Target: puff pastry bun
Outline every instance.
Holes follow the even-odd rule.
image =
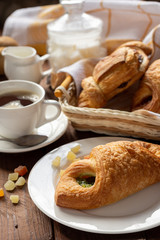
[[[138,89],[133,98],[133,102],[132,111],[140,109],[143,109],[148,110],[154,112],[160,113],[160,59],[159,59],[155,61],[150,65],[143,78]]]
[[[160,181],[160,146],[154,144],[138,141],[131,142],[129,141],[118,141],[116,142],[112,142],[105,145],[100,145],[92,149],[88,159],[80,160],[71,164],[65,171],[60,180],[56,188],[55,195],[55,201],[58,206],[76,209],[91,209],[114,203],[147,187],[148,186]],[[91,187],[83,187],[77,182],[77,178],[81,176],[88,175],[95,176],[95,181]]]
[[[98,62],[93,71],[93,75],[87,78],[83,79],[81,84],[82,86],[82,91],[79,96],[78,103],[78,107],[85,107],[98,108],[105,107],[107,101],[128,88],[138,80],[142,77],[147,68],[149,63],[149,59],[148,57],[151,53],[151,48],[139,41],[134,41],[122,45],[111,54]]]

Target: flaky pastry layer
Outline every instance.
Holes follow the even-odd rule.
[[[80,94],[78,101],[78,107],[89,107],[98,108],[105,107],[106,103],[115,96],[120,93],[127,89],[143,76],[148,66],[149,62],[148,54],[150,54],[151,50],[148,46],[143,43],[139,41],[135,41],[124,44],[116,49],[113,53],[99,61],[94,68],[92,76],[88,78],[82,79],[82,91]]]
[[[58,206],[75,209],[92,209],[114,203],[135,193],[155,183],[160,181],[160,146],[154,144],[137,141],[132,142],[128,141],[117,141],[98,146],[93,148],[88,158],[73,163],[66,169],[59,182],[56,188],[55,195],[55,201]],[[79,184],[76,179],[80,176],[86,174],[95,176],[95,181],[92,187],[84,187]]]
[[[145,73],[145,74],[140,84],[140,85],[133,98],[133,102],[132,111],[140,109],[144,109],[150,111],[157,112],[155,113],[160,113],[160,59],[156,60],[149,66],[149,67]]]

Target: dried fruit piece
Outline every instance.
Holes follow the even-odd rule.
[[[15,184],[12,180],[8,180],[4,185],[4,186],[7,191],[11,191],[15,189],[16,185]]]
[[[0,197],[3,197],[4,195],[4,193],[3,188],[0,188]]]
[[[19,195],[10,195],[10,199],[12,203],[17,204],[19,201]]]
[[[61,157],[57,156],[52,162],[52,166],[54,167],[58,167],[60,164]]]
[[[18,176],[24,176],[28,171],[27,167],[25,166],[19,166],[19,167],[14,169],[14,172],[16,172],[20,175]]]
[[[71,148],[71,151],[74,153],[78,153],[80,149],[80,145],[79,144],[75,146],[76,147]]]
[[[22,177],[19,177],[15,184],[17,185],[15,186],[23,186],[26,182],[25,178],[21,176]]]
[[[19,174],[17,172],[15,173],[10,173],[8,176],[8,180],[16,181],[18,178]]]
[[[71,161],[71,162],[75,160],[76,158],[75,152],[74,154],[72,151],[69,151],[67,155],[67,160]]]

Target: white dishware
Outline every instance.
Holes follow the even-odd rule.
[[[8,138],[3,138],[5,137],[0,138],[0,141],[5,141],[13,143],[19,146],[26,147],[31,147],[39,144],[47,140],[48,137],[46,135],[32,134],[28,134],[30,135],[26,135],[16,138],[12,139]]]
[[[28,187],[29,193],[33,201],[40,210],[49,217],[58,222],[67,226],[84,231],[105,234],[114,234],[131,233],[149,229],[158,226],[160,223],[160,183],[155,184],[140,191],[114,204],[91,210],[76,210],[59,207],[55,204],[54,198],[55,190],[59,177],[60,170],[65,168],[69,164],[66,157],[69,150],[77,144],[77,143],[81,145],[80,151],[77,155],[77,158],[88,155],[92,148],[100,144],[105,144],[112,141],[127,140],[135,141],[134,139],[115,137],[98,137],[96,138],[92,138],[80,140],[66,144],[48,153],[37,162],[30,172],[28,182]],[[60,168],[52,168],[52,161],[57,156],[61,156]]]
[[[35,129],[41,126],[58,118],[61,112],[61,108],[59,102],[52,100],[45,100],[45,91],[42,86],[36,83],[24,80],[14,80],[10,81],[9,80],[0,82],[0,102],[2,97],[11,94],[23,91],[27,93],[33,93],[33,96],[36,96],[38,98],[33,102],[26,106],[21,105],[18,101],[14,101],[0,107],[0,135],[9,138],[16,138],[28,134],[32,134]]]
[[[44,55],[40,57],[34,48],[27,46],[11,46],[3,49],[2,54],[4,57],[4,70],[5,74],[9,80],[16,79],[22,79],[32,81],[38,83],[40,82],[41,78],[51,73],[52,69],[51,68],[45,71],[44,72],[42,67],[45,61],[49,59],[49,54]]]
[[[45,147],[59,139],[65,132],[68,126],[68,118],[61,112],[60,116],[55,120],[48,123],[38,128],[33,131],[34,134],[46,135],[48,137],[47,140],[37,145],[30,147],[25,147],[19,146],[15,144],[8,141],[6,141],[0,140],[0,152],[7,153],[18,153],[27,152],[39,149]],[[2,139],[1,136],[0,139]]]

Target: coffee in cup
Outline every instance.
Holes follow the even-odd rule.
[[[54,100],[45,100],[45,92],[42,86],[36,83],[25,80],[8,80],[0,82],[0,135],[4,137],[10,138],[14,138],[29,134],[32,134],[35,129],[46,123],[57,119],[61,112],[60,103]]]
[[[39,99],[39,96],[32,92],[22,91],[14,91],[12,92],[4,93],[4,96],[3,93],[0,97],[0,107],[11,108],[18,108],[29,105],[35,102]]]

